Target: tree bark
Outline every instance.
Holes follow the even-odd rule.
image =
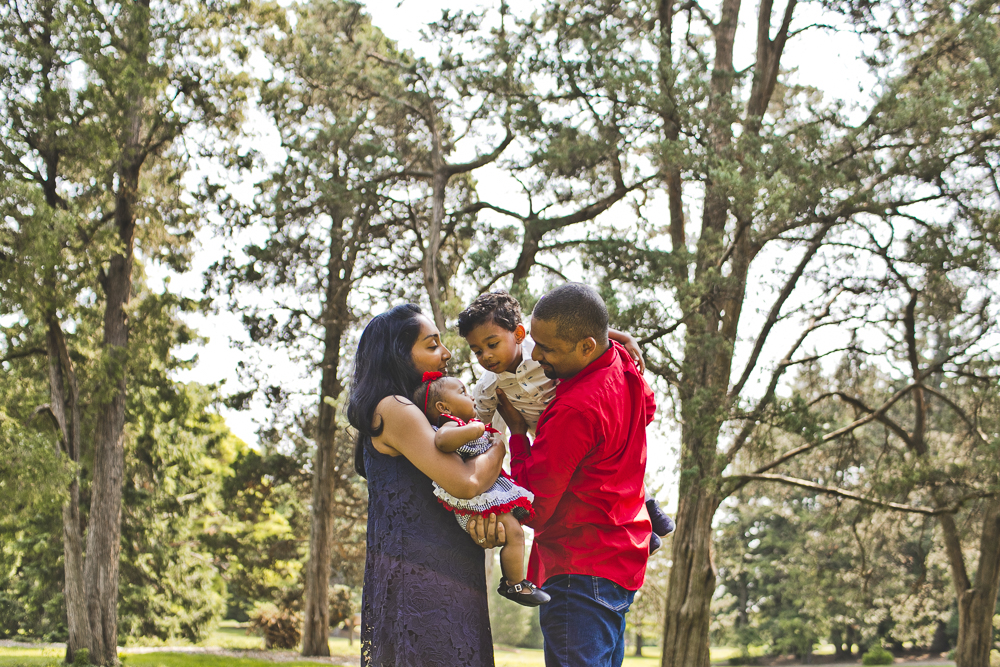
[[[85,572],[88,589],[88,609],[94,633],[94,650],[91,657],[96,664],[111,665],[117,661],[117,606],[120,542],[121,505],[124,459],[124,438],[126,383],[124,368],[127,358],[128,328],[126,310],[131,290],[132,244],[133,224],[128,224],[127,251],[112,258],[106,281],[107,303],[104,322],[104,345],[112,376],[112,397],[99,406],[95,442],[92,496],[87,538],[87,555]],[[120,197],[118,204],[122,213],[115,217],[126,218],[124,197]]]
[[[145,99],[138,81],[130,84],[128,113],[121,137],[114,219],[121,251],[112,256],[102,282],[106,298],[103,345],[110,396],[97,406],[92,495],[87,541],[85,576],[88,588],[88,606],[94,638],[94,649],[90,657],[95,664],[112,665],[117,664],[117,610],[121,529],[121,505],[123,476],[129,330],[127,309],[132,293],[132,276],[140,170],[145,158],[141,141]],[[134,58],[143,66],[148,52],[149,0],[140,0],[131,7],[125,19]]]
[[[959,633],[955,653],[956,667],[984,667],[989,664],[993,640],[993,618],[1000,586],[1000,498],[991,498],[986,502],[980,539],[979,562],[973,585],[957,592],[959,619]]]
[[[345,259],[341,216],[335,216],[331,228],[330,255],[323,317],[325,336],[313,477],[312,516],[309,559],[306,570],[306,597],[301,652],[303,656],[329,656],[329,585],[334,523],[334,493],[337,479],[336,460],[336,402],[343,390],[338,374],[342,338],[349,322],[348,298],[353,281],[354,262],[361,239],[356,234]]]
[[[720,502],[717,496],[689,483],[686,490],[681,491],[676,523],[677,529],[672,538],[672,561],[666,605],[662,667],[706,667],[710,664],[709,645],[710,604],[716,583],[716,570],[711,555],[711,523]]]
[[[53,313],[48,320],[47,345],[49,364],[50,408],[60,428],[61,451],[74,465],[74,476],[69,489],[69,497],[62,507],[63,526],[65,597],[66,601],[68,634],[66,661],[71,663],[75,654],[81,647],[93,651],[92,633],[87,608],[79,498],[78,465],[81,445],[79,394],[78,383],[57,317]]]

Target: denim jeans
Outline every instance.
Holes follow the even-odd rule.
[[[544,641],[544,654],[546,667],[621,667],[625,650],[624,634],[626,613],[636,594],[607,579],[595,576],[570,574],[556,576],[547,580],[543,588],[553,599],[540,607],[540,623]]]

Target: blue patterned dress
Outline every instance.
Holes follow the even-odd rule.
[[[449,511],[433,495],[431,480],[402,455],[394,457],[379,453],[368,440],[363,447],[369,494],[367,548],[362,606],[361,665],[375,667],[494,667],[494,660],[486,592],[484,551],[462,530]]]

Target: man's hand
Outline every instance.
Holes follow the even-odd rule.
[[[506,539],[504,527],[502,523],[500,523],[496,514],[492,514],[487,517],[476,516],[470,518],[468,525],[468,533],[477,543],[485,549],[491,549],[497,546],[502,546],[506,544]]]
[[[499,388],[496,390],[498,399],[497,410],[507,426],[510,430],[511,435],[517,434],[524,435],[528,432],[528,426],[523,416],[512,404],[504,392]]]

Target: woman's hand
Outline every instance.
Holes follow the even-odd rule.
[[[468,533],[477,543],[485,549],[491,549],[498,546],[502,546],[506,544],[506,539],[504,526],[498,519],[497,514],[492,514],[487,517],[477,516],[471,517],[468,524]]]
[[[500,473],[506,450],[502,437],[499,447],[492,447],[481,455],[465,460],[456,454],[439,451],[435,444],[435,433],[420,409],[404,397],[390,396],[382,400],[377,407],[376,416],[384,420],[382,435],[372,439],[373,445],[379,452],[392,456],[403,455],[421,471],[451,494],[462,499],[473,498],[490,488]]]
[[[494,447],[499,447],[503,452],[504,456],[506,456],[508,449],[508,445],[506,437],[502,433],[494,431],[495,432],[487,432],[487,436]]]
[[[504,392],[499,388],[496,390],[498,399],[497,410],[512,434],[513,435],[517,434],[524,435],[528,432],[528,426],[523,416],[512,404]]]

